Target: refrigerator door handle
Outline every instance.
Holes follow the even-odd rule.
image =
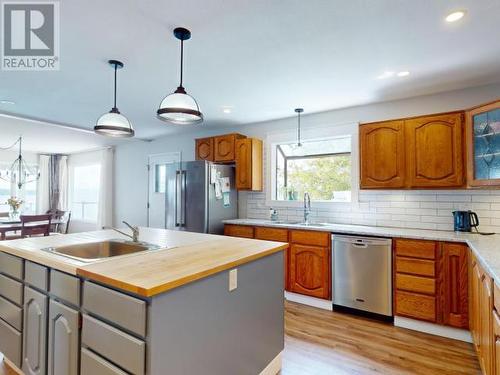
[[[180,189],[180,181],[181,171],[177,169],[176,173],[175,182],[175,211],[174,215],[175,225],[178,228],[181,224],[178,219],[180,215],[178,214],[179,212],[179,191],[183,188],[181,187]],[[182,190],[181,193],[182,195]]]
[[[181,171],[181,216],[180,225],[185,227],[186,223],[186,205],[187,177],[187,173],[185,170]]]

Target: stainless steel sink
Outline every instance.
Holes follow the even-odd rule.
[[[160,248],[159,246],[147,243],[118,240],[108,240],[106,241],[56,247],[43,248],[42,250],[84,262],[91,262],[107,258],[117,257],[150,250],[155,250]]]

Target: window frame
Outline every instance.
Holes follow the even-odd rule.
[[[350,136],[351,140],[351,199],[349,202],[336,201],[326,201],[318,200],[312,201],[315,206],[321,208],[338,207],[342,206],[349,207],[359,203],[359,149],[358,145],[359,139],[358,133],[359,123],[355,122],[330,126],[317,126],[313,129],[303,129],[302,134],[302,139],[304,142],[339,138]],[[296,142],[296,131],[291,131],[268,134],[266,140],[267,146],[265,150],[266,170],[266,206],[279,207],[302,207],[303,203],[301,198],[296,201],[284,200],[277,200],[276,188],[277,174],[277,155],[278,145],[283,144]],[[305,156],[293,157],[296,158],[308,158]],[[311,157],[318,157],[317,154]]]

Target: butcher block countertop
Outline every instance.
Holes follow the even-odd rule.
[[[183,285],[244,264],[286,249],[289,245],[284,243],[228,237],[204,234],[148,228],[140,228],[139,240],[160,246],[160,250],[152,250],[119,257],[105,259],[90,263],[86,263],[41,250],[47,247],[54,247],[126,238],[115,231],[109,230],[45,237],[37,237],[0,242],[0,250],[7,253],[68,273],[86,278],[145,297],[151,297]]]

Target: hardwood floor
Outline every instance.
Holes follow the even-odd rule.
[[[376,374],[393,375],[414,374],[431,375],[462,374],[473,375],[481,373],[476,355],[471,344],[417,332],[392,326],[392,325],[350,315],[330,312],[294,303],[287,302],[285,321],[285,348],[281,375],[355,375]]]
[[[294,303],[287,302],[286,307],[285,325],[286,331],[282,375],[364,375],[368,374],[399,375],[409,374],[434,375],[455,375],[464,374],[471,375],[480,374],[477,358],[470,344],[395,327],[391,325],[349,315],[326,311]],[[0,375],[16,375],[16,373],[6,367],[0,360]]]

